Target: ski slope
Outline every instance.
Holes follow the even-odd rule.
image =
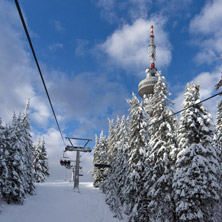
[[[84,182],[80,183],[80,193],[73,191],[73,183],[67,182],[46,182],[42,184],[36,184],[36,195],[32,196],[27,196],[23,205],[16,205],[14,204],[8,205],[5,203],[0,202],[0,221],[3,222],[71,222],[115,222],[120,220],[114,218],[112,213],[109,209],[105,202],[105,197],[103,193],[98,189],[94,188],[91,182]]]

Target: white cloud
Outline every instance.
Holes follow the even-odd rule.
[[[146,19],[148,17],[148,13],[150,10],[152,2],[152,0],[129,0],[128,3],[129,1],[129,6],[128,13],[131,19],[132,18],[134,20],[139,19],[137,18],[142,18]]]
[[[127,104],[125,100],[128,96],[126,90],[122,84],[113,80],[111,81],[107,75],[104,72],[100,74],[96,73],[82,73],[72,78],[68,78],[64,73],[58,73],[54,72],[52,76],[49,89],[51,94],[52,99],[54,102],[55,106],[61,115],[64,114],[66,121],[77,121],[82,124],[80,128],[84,131],[88,133],[98,128],[106,121],[108,116],[112,115],[114,113],[123,113],[123,110],[126,110]]]
[[[220,76],[219,77],[219,73],[214,73],[204,72],[200,74],[192,81],[195,83],[200,85],[201,86],[200,91],[201,97],[204,98],[211,96],[212,94],[215,90],[215,86]]]
[[[204,47],[197,53],[195,57],[195,60],[199,66],[201,64],[205,64],[209,65],[213,63],[214,61],[218,60],[218,58],[215,52],[215,51],[210,48],[209,48],[209,44],[208,47],[208,48],[204,48]]]
[[[152,4],[152,0],[123,0],[120,2],[118,2],[114,0],[100,0],[97,2],[97,6],[101,8],[101,11],[102,17],[106,19],[110,23],[123,21],[127,19],[127,18],[133,21],[139,18],[147,18]]]
[[[86,48],[89,43],[89,41],[81,39],[77,39],[76,42],[75,54],[78,56],[83,56],[87,54],[88,52],[88,50]]]
[[[102,12],[101,13],[102,17],[106,18],[108,21],[112,23],[113,22],[117,20],[117,15],[114,9],[115,7],[115,0],[100,0],[97,2],[97,6],[102,8]]]
[[[50,23],[52,24],[56,31],[61,32],[63,32],[65,29],[61,22],[57,20],[53,19],[51,19]]]
[[[63,44],[61,43],[55,43],[53,44],[48,47],[49,49],[50,50],[55,52],[56,51],[59,49],[62,49],[63,48]]]
[[[188,12],[187,14],[181,13],[181,11],[187,10],[190,5],[192,4],[192,0],[180,0],[180,4],[178,4],[178,0],[154,0],[156,1],[150,0],[123,0],[119,1],[113,0],[101,0],[97,1],[97,6],[101,8],[101,14],[104,19],[111,23],[123,23],[127,21],[131,21],[133,22],[138,19],[146,19],[152,16],[157,15],[163,15],[169,17],[187,16]]]
[[[167,15],[169,17],[186,17],[188,16],[187,12],[187,8],[189,12],[189,8],[192,3],[192,0],[180,0],[179,4],[178,5],[178,0],[155,0],[157,1],[153,1],[153,3],[157,3],[156,7],[158,7],[161,12],[161,14]],[[181,13],[182,12],[184,13]]]
[[[200,14],[196,15],[190,24],[190,31],[195,34],[196,33],[210,34],[211,35],[216,32],[217,32],[219,27],[220,29],[222,25],[222,12],[221,14],[222,8],[222,1],[220,0],[216,0],[212,1],[209,1],[204,7],[201,11]]]
[[[35,64],[34,64],[30,58],[30,53],[27,53],[24,49],[27,43],[24,39],[24,32],[17,12],[14,6],[10,3],[6,1],[0,1],[0,25],[1,29],[0,42],[0,76],[1,80],[0,85],[0,100],[1,104],[0,109],[1,116],[4,122],[8,122],[11,120],[13,111],[18,112],[22,111],[25,107],[26,102],[30,97],[31,101],[32,115],[39,117],[35,119],[37,123],[46,123],[49,117],[49,113],[48,109],[46,105],[46,100],[41,98],[41,94],[36,95],[39,88],[40,81]]]
[[[50,118],[52,115],[51,111],[49,109],[49,105],[45,105],[47,104],[42,102],[42,98],[38,96],[33,96],[31,100],[31,108],[35,111],[31,113],[31,116],[32,120],[33,120],[40,125],[46,127]],[[44,101],[47,102],[49,101]]]
[[[222,51],[222,29],[221,31],[222,23],[222,1],[220,0],[215,0],[207,3],[198,15],[197,15],[191,20],[189,30],[190,28],[190,32],[195,40],[194,44],[196,44],[200,49],[195,58],[198,64],[205,64],[203,63],[211,64],[216,61],[218,61],[218,58]]]
[[[152,20],[137,19],[132,25],[125,24],[122,28],[117,30],[110,36],[109,36],[105,42],[99,46],[109,57],[113,63],[125,69],[134,71],[143,68],[145,69],[149,64],[148,55],[148,50],[150,30],[150,26],[154,24],[155,42],[157,46],[156,52],[157,56],[156,66],[160,69],[169,65],[171,61],[171,47],[166,33],[163,29],[164,23],[165,22],[163,18],[155,18]],[[137,75],[139,73],[133,73]]]

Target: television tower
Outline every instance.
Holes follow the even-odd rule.
[[[148,48],[149,56],[150,67],[145,70],[146,76],[146,78],[139,83],[138,88],[138,92],[140,97],[144,99],[146,99],[146,103],[145,110],[149,113],[150,113],[154,102],[153,98],[154,90],[154,86],[157,82],[158,78],[156,74],[157,73],[157,69],[155,68],[156,52],[156,46],[154,42],[154,38],[153,25],[151,26],[150,39],[150,43]]]

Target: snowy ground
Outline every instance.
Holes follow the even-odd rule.
[[[46,183],[36,185],[36,195],[27,197],[23,205],[8,205],[4,203],[0,202],[0,221],[3,222],[70,222],[68,221],[77,222],[116,222],[121,220],[114,218],[112,212],[110,212],[109,208],[105,203],[104,198],[104,194],[99,190],[93,187],[92,182],[84,182],[80,183],[80,193],[73,191],[73,183],[67,182],[44,182]]]

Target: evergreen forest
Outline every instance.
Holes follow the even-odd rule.
[[[6,201],[9,205],[11,202],[23,204],[26,195],[33,195],[35,192],[35,182],[44,182],[49,175],[48,168],[48,159],[44,140],[39,139],[38,143],[34,145],[31,134],[31,131],[29,115],[29,102],[28,102],[24,111],[24,112],[17,115],[14,112],[11,124],[6,125],[4,126],[0,118],[0,200]]]
[[[105,199],[111,210],[119,218],[128,217],[130,222],[221,222],[222,214],[222,183],[221,179],[222,149],[222,102],[217,103],[217,114],[215,124],[211,115],[200,101],[200,86],[191,82],[187,84],[183,102],[183,109],[179,116],[174,116],[165,79],[158,71],[158,81],[155,86],[153,97],[155,102],[149,115],[146,111],[147,102],[145,98],[141,103],[134,93],[131,99],[126,99],[130,106],[128,117],[123,116],[114,120],[109,120],[109,133],[107,138],[102,131],[99,137],[96,134],[94,154],[94,164],[97,164],[93,171],[94,186],[100,188],[105,194]]]

